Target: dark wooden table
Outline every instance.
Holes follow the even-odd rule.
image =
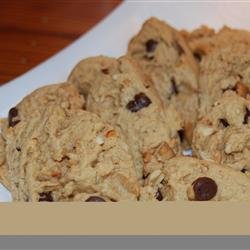
[[[22,0],[0,0],[0,85],[17,77],[49,57],[63,48],[92,27],[115,8],[123,0]]]

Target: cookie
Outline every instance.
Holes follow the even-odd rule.
[[[205,57],[214,50],[217,50],[223,47],[229,45],[227,44],[244,43],[249,44],[250,40],[250,32],[245,30],[236,29],[232,29],[226,26],[222,28],[217,32],[209,27],[205,26],[202,26],[190,32],[182,31],[181,32],[185,39],[192,52],[198,63],[200,63],[204,57]]]
[[[198,66],[193,56],[184,39],[179,32],[164,22],[155,18],[151,18],[145,22],[139,32],[130,42],[128,48],[128,55],[138,61],[144,72],[150,76],[166,108],[171,104],[174,106],[184,119],[184,133],[183,133],[185,141],[190,144],[192,139],[192,132],[196,122],[198,105]]]
[[[199,117],[202,117],[208,113],[209,113],[212,106],[227,90],[232,90],[241,96],[245,97],[249,95],[250,91],[250,69],[249,65],[250,59],[250,44],[242,43],[237,43],[235,44],[230,44],[218,50],[215,50],[204,58],[205,59],[201,62],[200,79],[200,102]]]
[[[162,171],[158,170],[153,173],[148,177],[147,184],[142,188],[140,200],[144,201],[146,200],[173,201],[250,201],[250,178],[245,175],[226,166],[221,165],[208,161],[196,159],[191,157],[180,156],[171,159],[166,162]]]
[[[130,148],[136,167],[139,181],[146,175],[155,169],[161,168],[163,161],[171,157],[177,153],[181,153],[181,140],[180,135],[182,131],[182,122],[178,114],[173,107],[169,106],[165,111],[159,97],[151,82],[141,71],[136,62],[128,57],[122,57],[118,59],[101,56],[86,59],[80,62],[73,70],[68,80],[78,86],[80,93],[86,98],[86,110],[97,114],[104,120],[109,122],[121,132]]]
[[[46,109],[30,119],[22,119],[6,136],[6,158],[9,168],[13,189],[13,199],[16,201],[45,201],[49,202],[56,201],[74,201],[76,196],[82,193],[90,195],[87,199],[93,196],[97,198],[97,192],[99,199],[107,199],[115,201],[126,200],[137,200],[138,192],[138,183],[136,177],[134,164],[127,145],[121,138],[118,132],[111,126],[105,123],[96,115],[80,109],[72,109],[67,105],[53,105],[47,105]],[[98,198],[92,199],[91,201],[98,201]]]
[[[221,164],[225,164],[239,171],[248,173],[250,170],[250,99],[246,99],[238,95],[233,91],[226,91],[221,99],[218,100],[213,106],[210,112],[199,121],[195,130],[194,129],[193,145],[196,155],[205,160],[211,160]]]
[[[24,98],[20,103],[10,109],[8,114],[8,118],[3,120],[1,126],[3,131],[1,137],[0,148],[1,154],[0,158],[3,158],[0,161],[5,163],[2,165],[0,164],[1,167],[0,172],[0,178],[5,186],[9,189],[10,183],[8,172],[8,168],[7,164],[5,160],[4,146],[6,138],[5,138],[9,131],[12,131],[16,126],[18,124],[23,121],[32,119],[32,117],[35,117],[43,112],[50,105],[56,105],[67,106],[71,109],[81,109],[84,105],[84,100],[83,96],[80,96],[76,87],[67,83],[61,84],[56,84],[43,87],[38,89],[34,91],[29,95]]]

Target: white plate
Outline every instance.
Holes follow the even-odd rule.
[[[65,81],[69,73],[76,63],[83,58],[100,54],[112,56],[119,56],[126,52],[127,45],[130,38],[139,30],[142,23],[149,17],[154,16],[167,21],[170,24],[177,28],[193,29],[203,24],[206,24],[217,29],[225,25],[237,28],[250,29],[249,15],[250,11],[250,3],[244,2],[218,2],[197,2],[177,1],[173,2],[169,1],[127,1],[122,4],[99,24],[86,34],[57,54],[28,72],[5,85],[0,88],[0,117],[6,117],[8,110],[34,89],[47,84],[61,82]],[[0,201],[10,201],[11,197],[7,190],[0,186]]]

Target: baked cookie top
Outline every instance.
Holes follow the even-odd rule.
[[[200,78],[200,105],[199,116],[201,117],[207,114],[210,110],[212,106],[227,90],[231,90],[235,91],[239,95],[245,97],[249,96],[250,90],[250,63],[250,44],[238,43],[236,44],[230,44],[218,50],[214,50],[212,53],[205,57],[201,63]]]
[[[128,55],[138,61],[144,72],[150,76],[166,108],[171,104],[175,107],[184,119],[185,131],[185,139],[190,143],[191,141],[193,128],[196,122],[198,103],[197,90],[198,92],[198,67],[192,53],[180,33],[166,23],[155,18],[151,18],[145,22],[137,35],[131,39],[128,48]]]
[[[127,145],[121,138],[118,131],[104,122],[94,114],[79,109],[73,110],[57,105],[49,105],[43,113],[38,114],[29,120],[24,120],[16,125],[11,134],[7,136],[6,156],[10,171],[12,180],[17,189],[14,195],[14,200],[23,201],[72,201],[76,199],[75,196],[85,192],[90,197],[99,195],[99,199],[109,199],[114,201],[127,200],[136,200],[138,195],[138,185],[135,172],[134,164]]]
[[[141,189],[141,195],[140,200],[150,200],[189,201],[250,201],[250,179],[245,175],[226,166],[221,165],[208,161],[200,160],[192,157],[178,156],[180,157],[175,157],[166,162],[162,171],[158,170],[150,175],[147,180],[147,185]]]
[[[237,170],[244,172],[250,172],[250,99],[246,99],[238,95],[232,91],[226,91],[221,99],[215,102],[210,112],[199,121],[194,132],[193,143],[193,148],[198,156],[203,159],[215,161],[222,164],[226,164]]]
[[[176,153],[181,153],[179,131],[182,131],[182,122],[178,114],[171,105],[168,109],[164,109],[159,97],[150,80],[143,74],[135,61],[128,57],[122,57],[117,59],[101,56],[99,57],[89,58],[82,61],[75,67],[69,77],[69,81],[74,83],[79,89],[81,94],[83,94],[86,100],[86,110],[97,114],[104,120],[109,122],[117,128],[123,135],[129,146],[136,165],[138,177],[140,180],[155,168],[161,168],[163,160],[170,158]]]
[[[204,57],[205,57],[215,49],[219,49],[229,44],[242,43],[249,44],[250,40],[250,32],[245,30],[235,29],[230,28],[227,26],[222,27],[218,32],[208,26],[202,25],[202,26],[190,32],[184,30],[180,32],[184,37],[186,41],[198,63],[200,63]]]

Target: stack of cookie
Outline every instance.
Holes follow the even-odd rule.
[[[97,202],[134,200],[132,201],[172,201],[176,200],[209,201],[250,201],[250,195],[250,87],[250,33],[225,27],[218,32],[204,26],[192,32],[178,31],[156,18],[151,18],[144,23],[140,31],[129,43],[127,55],[117,59],[101,56],[84,59],[76,65],[65,83],[50,85],[36,90],[9,111],[8,118],[2,120],[0,140],[0,181],[11,191],[14,201],[78,201]]]

